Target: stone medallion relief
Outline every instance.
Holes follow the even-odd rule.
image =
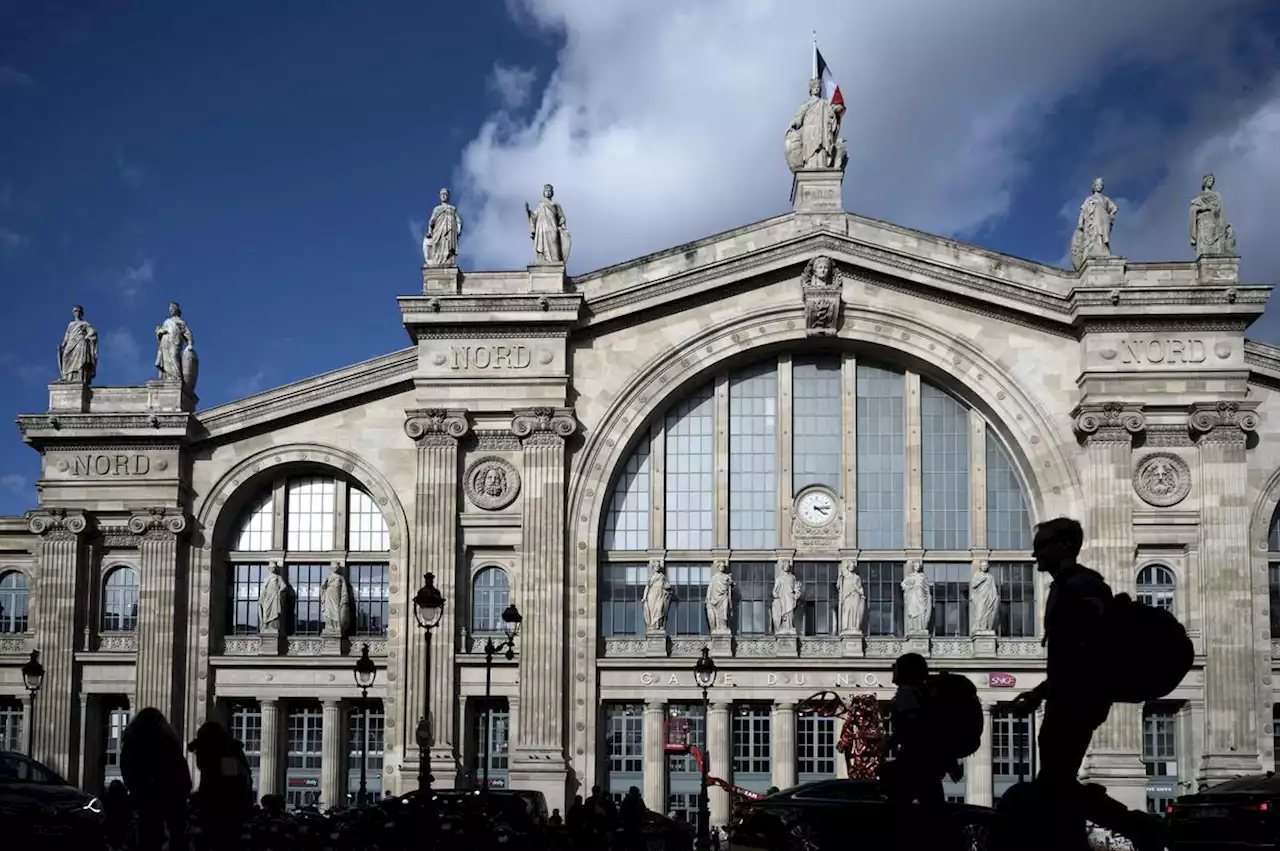
[[[499,510],[507,507],[515,500],[519,493],[521,484],[519,473],[513,465],[504,459],[494,456],[480,458],[471,463],[464,476],[464,489],[469,500],[478,507],[487,510]]]
[[[1134,488],[1140,498],[1149,504],[1158,507],[1169,507],[1180,503],[1189,493],[1191,486],[1191,476],[1189,467],[1186,461],[1176,454],[1165,452],[1157,452],[1145,456],[1137,464],[1133,477]]]

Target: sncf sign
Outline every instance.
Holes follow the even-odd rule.
[[[988,685],[992,688],[1012,688],[1016,686],[1017,682],[1016,677],[1012,674],[1000,672],[991,672],[988,676]]]

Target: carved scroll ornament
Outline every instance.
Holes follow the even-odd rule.
[[[1107,402],[1100,405],[1081,406],[1076,416],[1075,429],[1085,438],[1086,442],[1131,442],[1133,434],[1142,432],[1146,425],[1145,418],[1140,409],[1120,402]]]
[[[427,443],[454,442],[468,434],[469,428],[465,410],[426,409],[415,411],[409,411],[404,426],[406,435],[415,441]]]
[[[511,427],[512,433],[526,443],[561,442],[572,435],[578,426],[570,408],[535,407],[515,411]]]

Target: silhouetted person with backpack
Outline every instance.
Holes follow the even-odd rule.
[[[136,813],[139,848],[143,851],[159,851],[164,846],[167,835],[170,848],[183,848],[186,840],[186,808],[191,789],[190,771],[182,750],[182,743],[161,712],[152,706],[139,711],[122,732],[120,764],[122,778]]]
[[[204,846],[211,851],[229,851],[239,845],[244,823],[254,803],[251,771],[241,745],[220,723],[210,721],[201,726],[195,739],[188,746],[188,751],[195,754],[200,780],[196,803]]]

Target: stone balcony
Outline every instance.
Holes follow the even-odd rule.
[[[894,659],[906,652],[917,652],[928,657],[946,659],[1043,659],[1043,649],[1038,638],[982,636],[966,637],[934,637],[788,636],[735,636],[730,643],[730,655],[734,658],[857,658]],[[704,646],[712,647],[713,656],[723,657],[726,653],[718,652],[711,636],[666,638],[665,653],[661,652],[661,638],[656,653],[653,641],[644,637],[608,638],[602,640],[602,657],[606,659],[652,658],[656,655],[671,658],[697,658]]]

